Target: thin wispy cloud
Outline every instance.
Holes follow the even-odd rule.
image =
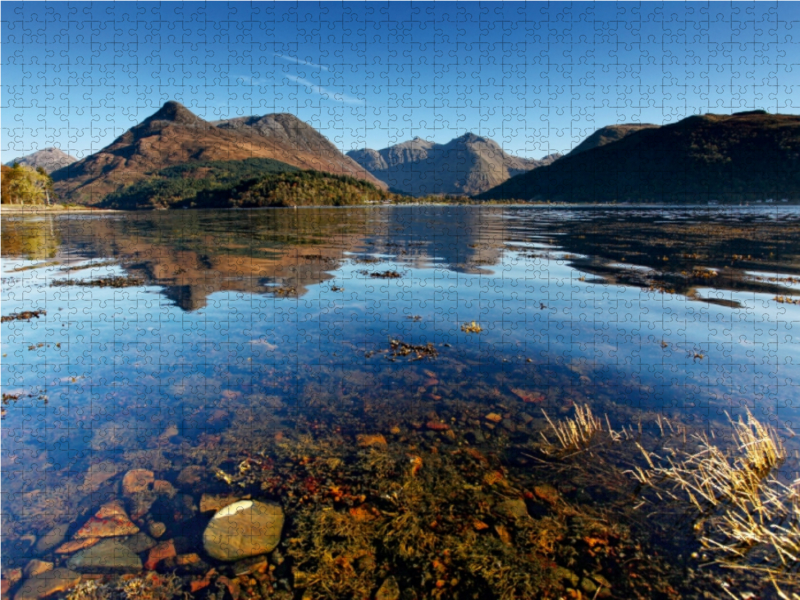
[[[286,78],[294,82],[302,85],[313,92],[322,96],[326,96],[331,99],[351,104],[362,104],[363,100],[339,92],[333,91],[309,81],[303,78],[291,75],[285,75]]]
[[[321,65],[313,63],[294,57],[275,53],[274,56],[289,62],[293,62],[300,65],[308,66],[321,69],[325,71],[329,71],[328,67]]]

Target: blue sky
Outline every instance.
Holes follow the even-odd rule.
[[[757,108],[786,113],[800,113],[800,3],[405,3],[160,3],[2,2],[2,162],[54,144],[79,159],[100,149],[173,98],[208,120],[288,111],[313,125],[343,150],[367,147],[378,149],[418,136],[442,143],[469,131],[493,138],[510,153],[533,158],[568,150],[601,125],[629,122],[669,123],[699,112],[729,113]]]

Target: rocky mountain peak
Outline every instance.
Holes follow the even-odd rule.
[[[192,124],[203,123],[205,122],[180,103],[171,100],[166,102],[159,110],[144,121],[142,125],[151,123],[155,121],[165,121],[180,124]]]
[[[414,195],[445,194],[470,195],[489,189],[512,176],[551,162],[558,157],[552,156],[540,161],[522,158],[506,154],[494,140],[469,132],[444,144],[437,144],[418,137],[400,143],[378,151],[368,149],[352,151],[347,154],[377,178],[387,183],[391,188]]]
[[[262,116],[242,117],[212,123],[202,119],[178,102],[168,101],[152,115],[123,134],[108,146],[81,161],[53,173],[57,193],[65,200],[96,205],[108,194],[154,174],[165,167],[204,161],[233,161],[254,158],[269,158],[300,168],[350,176],[368,181],[383,188],[384,183],[375,178],[356,162],[345,156],[321,133],[291,114],[270,114]]]
[[[495,143],[487,138],[482,137],[472,132],[468,132],[453,140],[453,142],[459,142],[464,144],[468,144],[482,142],[490,142]]]
[[[46,172],[50,173],[77,161],[77,159],[55,147],[48,147],[25,156],[17,158],[7,163],[9,167],[15,163],[20,165],[32,168],[42,167]]]

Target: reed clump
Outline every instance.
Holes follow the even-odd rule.
[[[780,597],[793,600],[800,599],[798,585],[800,565],[800,479],[788,484],[778,478],[777,470],[788,456],[779,434],[772,426],[762,424],[747,410],[746,417],[735,420],[728,416],[732,429],[732,444],[726,449],[720,448],[707,433],[694,434],[690,438],[694,443],[692,450],[665,448],[670,454],[662,457],[639,446],[648,466],[628,471],[639,483],[655,491],[658,498],[687,503],[696,513],[695,529],[702,545],[716,563],[729,568],[744,569],[760,572],[772,583]]]
[[[544,451],[550,454],[585,450],[589,449],[599,434],[603,434],[604,441],[617,442],[630,437],[628,430],[615,431],[606,416],[605,423],[606,427],[601,419],[593,415],[591,408],[587,405],[582,406],[576,405],[574,417],[553,422],[544,409],[542,412],[549,425],[549,431],[556,437],[554,442],[544,432],[540,433],[545,443]]]

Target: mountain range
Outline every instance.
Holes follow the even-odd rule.
[[[394,191],[414,196],[422,196],[436,194],[459,195],[475,195],[495,187],[514,176],[551,163],[560,157],[556,153],[539,160],[527,159],[508,155],[494,140],[468,133],[443,144],[437,144],[418,137],[378,151],[369,149],[351,151],[346,154]]]
[[[14,163],[27,167],[34,168],[42,167],[47,173],[51,173],[61,168],[77,161],[77,159],[55,147],[49,147],[25,156],[17,158],[6,164],[11,167]]]
[[[290,114],[270,114],[259,117],[246,117],[214,122],[205,121],[177,102],[168,101],[154,114],[130,129],[104,149],[52,173],[56,192],[62,200],[92,205],[101,202],[108,194],[141,180],[162,168],[195,162],[243,160],[250,158],[274,159],[302,169],[310,169],[362,179],[385,189],[385,185],[351,159],[345,156],[328,140],[312,127]]]
[[[351,151],[344,155],[317,130],[290,114],[271,114],[211,122],[201,119],[179,103],[171,101],[98,152],[79,161],[53,147],[16,160],[21,164],[49,169],[65,164],[52,172],[56,193],[61,201],[97,205],[109,195],[141,182],[135,192],[141,197],[152,183],[165,193],[177,185],[175,177],[209,178],[209,164],[233,177],[248,172],[234,165],[247,159],[266,159],[274,176],[293,168],[351,177],[375,185],[382,194],[386,190],[413,196],[440,194],[471,196],[478,200],[524,200],[580,203],[748,201],[770,198],[800,200],[800,116],[751,111],[729,115],[695,115],[669,125],[635,124],[608,125],[597,130],[563,157],[554,154],[537,161],[508,155],[496,142],[469,132],[443,145],[417,138],[378,151],[369,149]],[[355,187],[341,179],[318,179],[314,184],[320,191],[331,185]],[[163,169],[193,164],[203,167],[174,174]],[[224,190],[211,180],[200,188]]]
[[[763,111],[750,111],[728,115],[711,114],[692,116],[675,123],[660,127],[649,125],[605,128],[589,137],[583,149],[579,146],[569,154],[551,165],[514,177],[479,195],[478,199],[507,200],[511,199],[576,203],[644,202],[687,203],[715,201],[736,202],[772,199],[800,200],[800,116],[767,113]]]

